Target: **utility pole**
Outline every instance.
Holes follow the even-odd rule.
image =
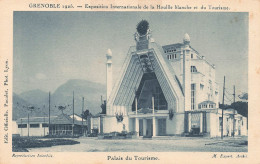
[[[235,109],[232,110],[234,110],[233,113],[233,133],[232,135],[234,138],[235,134]],[[235,93],[235,84],[233,88],[234,90],[234,94],[233,92],[234,100],[233,98],[234,102],[232,103],[235,103],[235,98],[236,94]]]
[[[82,97],[82,136],[84,132],[83,121],[84,107],[84,97]]]
[[[45,135],[45,113],[44,115],[44,137]]]
[[[23,131],[22,133],[23,126],[22,117],[21,120],[21,136],[23,136]]]
[[[30,127],[29,126],[30,126],[29,121],[29,110],[28,112],[28,138],[29,136],[29,131]]]
[[[233,103],[235,103],[235,94],[236,96],[235,91],[235,84],[233,87],[234,94],[233,92]]]
[[[50,102],[51,104],[50,99],[50,97],[51,95],[49,91],[49,126],[48,124],[49,130],[49,136],[51,131],[50,130],[50,126],[51,122],[50,118],[51,112],[50,114],[51,108]]]
[[[28,117],[28,136],[29,138],[29,133],[30,125],[29,116],[30,112],[32,112],[35,108],[33,106],[29,106],[27,107]]]
[[[223,90],[223,98],[222,105],[223,103],[222,112],[222,116],[221,129],[221,139],[223,139],[223,130],[224,128],[223,124],[224,120],[223,118],[224,108],[224,104],[225,90],[225,77],[224,75],[224,79]]]
[[[73,92],[73,119],[72,132],[72,136],[74,136],[74,90]]]

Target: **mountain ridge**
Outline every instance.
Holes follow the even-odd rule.
[[[84,97],[84,110],[89,109],[92,114],[96,114],[102,111],[100,107],[101,103],[100,96],[105,95],[106,91],[105,85],[104,85],[86,80],[80,79],[71,79],[59,86],[51,95],[51,111],[52,115],[58,115],[62,113],[59,111],[58,106],[67,106],[63,113],[72,114],[73,94],[74,91],[74,109],[75,113],[80,115],[82,112],[82,97]],[[26,113],[26,106],[31,105],[36,106],[34,107],[38,110],[31,113],[41,116],[48,114],[49,98],[49,93],[45,91],[38,89],[33,89],[35,90],[30,90],[19,94],[13,93],[13,117],[16,118],[20,116],[27,116],[23,113]]]

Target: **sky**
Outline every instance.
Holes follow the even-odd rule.
[[[233,92],[233,85],[235,85],[238,94],[242,92],[248,92],[248,13],[182,12],[30,12],[20,11],[14,13],[14,18],[13,22],[14,26],[14,50],[13,59],[14,65],[13,69],[14,76],[13,89],[16,94],[35,89],[54,92],[60,86],[70,79],[83,79],[103,84],[106,84],[106,52],[109,47],[112,51],[113,55],[113,79],[117,79],[119,73],[130,46],[135,45],[134,36],[138,22],[144,19],[149,22],[153,37],[156,42],[161,45],[165,45],[175,43],[182,43],[184,34],[188,33],[191,39],[190,45],[195,49],[211,63],[216,65],[216,82],[218,82],[220,90],[223,86],[223,77],[226,76],[226,87],[229,92]]]

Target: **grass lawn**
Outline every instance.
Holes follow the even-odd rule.
[[[79,144],[80,142],[74,140],[68,139],[48,139],[42,140],[42,138],[30,137],[19,137],[17,136],[12,138],[12,151],[15,152],[28,152],[27,148],[32,148],[49,147],[59,145],[70,145]]]

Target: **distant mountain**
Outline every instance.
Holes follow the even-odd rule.
[[[82,97],[84,97],[84,110],[89,109],[92,114],[96,114],[102,111],[100,107],[101,103],[100,96],[105,95],[106,91],[105,86],[101,84],[88,81],[86,80],[74,79],[70,80],[58,87],[54,93],[51,93],[51,115],[58,115],[62,112],[58,110],[58,106],[66,106],[64,113],[72,114],[73,94],[74,90],[74,109],[76,114],[81,114],[82,108]],[[48,93],[40,90],[33,90],[24,92],[19,95],[14,94],[14,98],[16,101],[20,101],[20,104],[24,104],[24,106],[33,105],[41,112],[35,113],[42,115],[43,112],[48,114],[49,102],[49,97]]]
[[[12,119],[15,120],[20,119],[18,118],[23,118],[28,117],[28,110],[27,110],[29,106],[32,106],[31,103],[30,103],[23,99],[18,95],[15,93],[13,93],[13,106]],[[36,106],[34,106],[34,108],[33,112],[29,112],[29,115],[32,116],[45,116],[43,115],[47,116],[42,109]]]
[[[40,106],[45,104],[48,103],[48,93],[38,89],[34,90],[32,90],[24,92],[22,92],[19,96],[26,101],[32,104],[39,105],[40,105]]]
[[[57,90],[50,96],[52,96],[51,100],[55,103],[56,107],[58,105],[68,106],[67,110],[64,112],[68,113],[72,113],[73,93],[74,90],[74,108],[76,113],[80,114],[82,110],[82,97],[84,97],[84,111],[87,107],[93,115],[94,114],[101,112],[101,107],[100,109],[101,102],[100,97],[101,95],[105,95],[106,91],[106,89],[104,85],[92,82],[85,80],[74,79],[68,81],[64,84],[57,88]]]

